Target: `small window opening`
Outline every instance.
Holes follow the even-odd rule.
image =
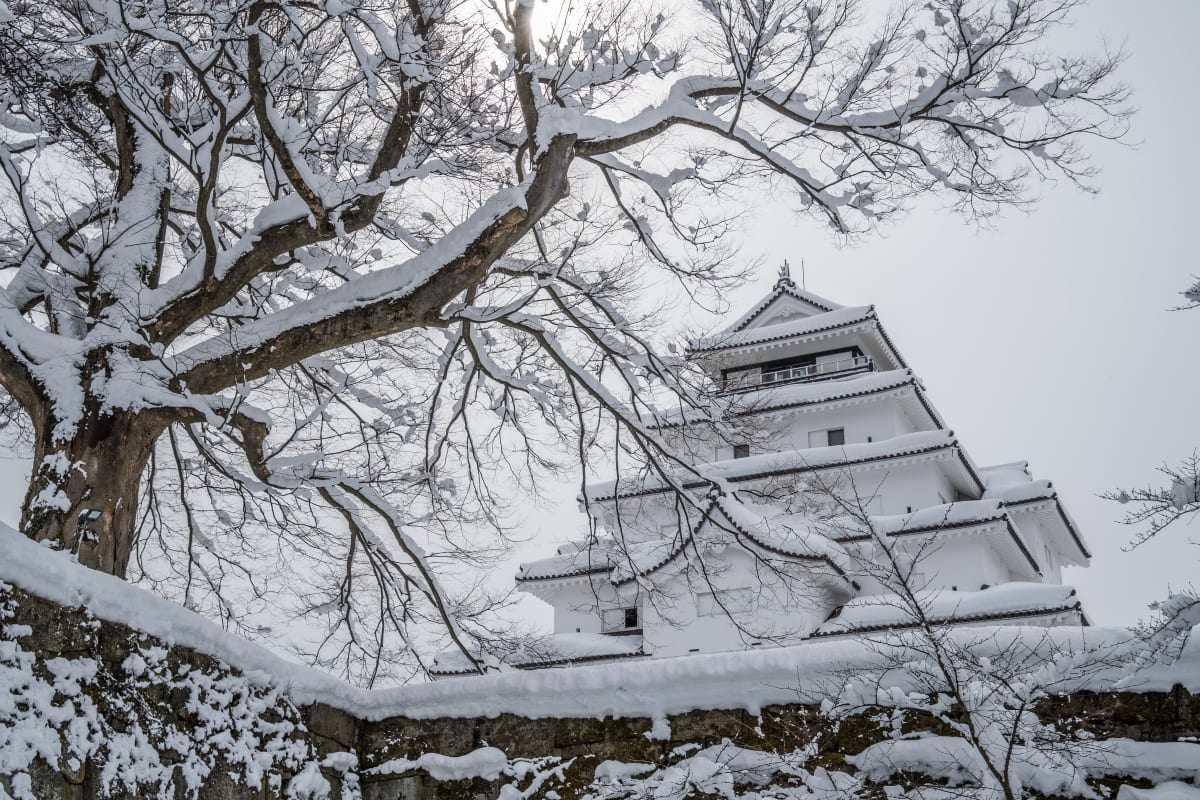
[[[601,633],[622,633],[640,630],[641,624],[639,606],[607,609],[603,611]]]
[[[913,509],[911,505],[910,506],[906,506],[907,511],[905,512],[911,514],[913,511]]]
[[[750,454],[750,448],[748,444],[736,444],[733,449],[733,454],[735,459],[747,458]]]
[[[815,447],[838,446],[845,444],[845,433],[843,428],[813,431],[809,432],[808,437],[808,443],[809,447]]]

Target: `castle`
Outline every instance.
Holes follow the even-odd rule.
[[[1050,625],[1088,624],[1073,588],[1062,584],[1062,567],[1088,565],[1089,550],[1049,481],[1034,479],[1023,462],[977,467],[944,422],[871,307],[842,307],[797,287],[785,270],[772,290],[723,332],[691,343],[687,356],[707,373],[732,425],[677,413],[660,415],[652,424],[675,451],[694,461],[692,470],[662,466],[587,487],[583,502],[594,523],[588,538],[560,546],[556,554],[520,566],[517,587],[554,606],[554,634],[535,644],[516,647],[503,661],[519,669],[562,666],[612,659],[656,658],[794,644],[813,639],[902,629],[914,625],[913,600],[934,623]],[[439,656],[435,675],[463,674],[462,660]]]

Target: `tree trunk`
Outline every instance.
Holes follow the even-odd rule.
[[[124,578],[134,544],[141,477],[156,440],[166,425],[152,413],[104,413],[90,407],[70,440],[53,441],[54,424],[39,425],[34,457],[34,470],[22,511],[21,530],[35,540],[54,543],[60,549],[75,553],[82,565]]]

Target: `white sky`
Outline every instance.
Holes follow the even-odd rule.
[[[1200,575],[1200,525],[1176,527],[1132,554],[1120,552],[1132,531],[1114,523],[1122,509],[1096,497],[1104,489],[1152,481],[1156,465],[1184,457],[1200,444],[1200,418],[1195,405],[1200,385],[1200,311],[1168,312],[1200,267],[1193,254],[1200,169],[1193,156],[1195,132],[1200,129],[1200,93],[1190,67],[1193,32],[1200,27],[1200,3],[1195,0],[1095,0],[1077,14],[1072,43],[1124,42],[1131,55],[1122,75],[1136,91],[1135,148],[1099,143],[1095,149],[1103,193],[1094,198],[1065,185],[1041,187],[1042,201],[1031,214],[1010,213],[982,232],[929,205],[852,248],[841,249],[815,222],[799,221],[771,198],[746,236],[745,256],[764,258],[763,275],[732,298],[735,315],[767,291],[783,258],[807,261],[807,288],[845,305],[874,303],[897,345],[925,383],[934,403],[979,465],[1026,459],[1037,477],[1051,478],[1088,540],[1095,555],[1091,569],[1069,571],[1095,624],[1127,624],[1145,615],[1146,604]],[[514,555],[513,562],[541,555],[583,528],[570,485],[552,493],[558,504],[526,517],[535,539]],[[14,524],[28,465],[0,452],[0,519]],[[549,624],[549,607],[531,598],[521,608],[530,618]]]

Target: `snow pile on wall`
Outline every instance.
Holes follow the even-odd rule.
[[[741,800],[893,796],[917,774],[974,788],[981,772],[963,737],[919,726],[941,700],[904,686],[915,671],[874,642],[847,639],[769,650],[533,672],[513,672],[375,692],[358,691],[320,673],[282,661],[175,606],[115,579],[97,574],[10,531],[0,531],[0,579],[26,591],[5,587],[0,634],[0,799],[58,796],[44,787],[63,787],[87,799],[113,792],[138,796],[327,798],[355,800],[385,797],[612,800],[643,796],[671,800],[708,795]],[[1170,781],[1200,781],[1200,699],[1187,696],[1183,716],[1162,713],[1185,689],[1165,695],[1106,694],[1090,706],[1073,696],[1043,697],[1050,724],[1061,724],[1071,759],[1047,766],[1036,752],[1019,752],[1029,785],[1086,797],[1109,774],[1161,782],[1171,793],[1151,800],[1185,797]],[[1037,678],[1066,690],[1120,687],[1125,692],[1162,691],[1178,684],[1200,690],[1200,653],[1192,641],[1173,665],[1161,664],[1122,630],[980,628],[952,632],[969,638],[982,669],[1006,653],[1051,651]],[[1067,680],[1081,658],[1106,657],[1077,682]],[[1103,716],[1143,719],[1141,729],[1122,722],[1092,736]],[[924,797],[964,790],[930,785],[920,789]],[[849,697],[848,713],[829,704]],[[120,623],[151,629],[152,636]]]
[[[65,554],[51,551],[0,524],[0,580],[69,607],[85,606],[97,617],[124,624],[169,643],[195,648],[247,673],[265,672],[298,705],[320,702],[372,721],[400,715],[416,719],[493,716],[509,712],[527,717],[661,717],[700,708],[741,708],[755,713],[767,705],[819,701],[850,667],[870,668],[880,657],[871,644],[850,637],[789,647],[595,665],[553,670],[501,672],[467,679],[370,691],[360,690],[319,671],[288,662],[186,610],[123,581],[79,566]],[[996,649],[1039,640],[1056,647],[1118,647],[1134,643],[1128,630],[1103,628],[1020,629],[979,626],[953,633],[974,640],[991,638]],[[1177,684],[1200,693],[1200,642],[1194,638],[1171,667],[1145,664],[1133,689],[1140,691],[1167,691]],[[1127,676],[1120,670],[1098,670],[1081,689],[1104,690]]]

